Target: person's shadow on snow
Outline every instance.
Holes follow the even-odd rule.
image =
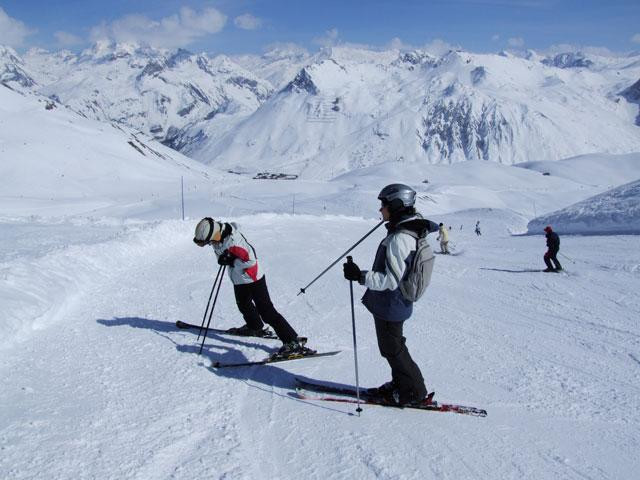
[[[275,392],[274,388],[293,390],[296,385],[295,377],[310,381],[318,380],[299,375],[295,375],[275,365],[263,365],[259,367],[251,367],[213,368],[213,364],[238,363],[259,360],[278,350],[280,345],[277,341],[269,340],[269,345],[210,332],[207,337],[201,354],[203,358],[200,363],[217,376],[236,379],[242,381],[251,387],[270,392],[285,398],[319,406],[300,399],[296,398],[295,393],[290,391],[285,394]],[[181,333],[195,341],[200,329],[186,329],[178,328],[175,322],[169,322],[131,316],[133,317],[116,317],[112,319],[97,319],[97,323],[109,327],[126,326],[136,328],[151,330],[167,339],[174,344],[177,352],[199,354],[202,338],[197,343],[181,344],[170,334]],[[266,354],[256,354],[248,358],[244,353],[232,346],[249,347],[266,352]],[[344,411],[325,406],[320,406],[322,408],[343,413]],[[302,361],[320,361],[315,358]]]
[[[203,337],[196,342],[199,332],[198,328],[183,329],[177,327],[175,322],[168,322],[132,316],[130,317],[116,317],[112,319],[97,319],[97,323],[110,327],[126,326],[154,331],[173,343],[178,351],[188,353],[199,353]],[[231,363],[250,361],[238,350],[230,347],[234,345],[255,348],[271,353],[277,350],[277,345],[269,346],[248,339],[236,338],[209,331],[202,350],[202,355],[208,357],[212,362]],[[184,338],[192,337],[195,343],[185,344],[179,344],[174,337],[168,335],[173,333],[182,333]]]

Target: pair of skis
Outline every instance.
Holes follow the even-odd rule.
[[[299,399],[317,401],[323,401],[358,404],[356,387],[350,386],[335,386],[310,382],[296,377],[296,395]],[[212,365],[213,368],[227,368],[263,365],[280,362],[336,355],[341,351],[318,352],[309,351],[313,353],[283,355],[274,354],[262,360],[234,363],[223,363],[217,362]],[[401,408],[407,408],[439,412],[448,412],[483,417],[487,415],[487,410],[461,405],[437,402],[430,399],[422,403],[407,405]],[[360,404],[399,408],[398,406],[387,402],[382,398],[368,393],[369,389],[364,388],[360,390]],[[175,325],[182,329],[199,329],[199,326],[179,321]],[[220,329],[209,329],[217,334],[239,336],[247,335],[239,335]],[[278,337],[272,336],[255,337],[269,339]]]
[[[298,360],[306,358],[330,356],[340,353],[340,351],[321,352],[317,352],[312,349],[304,353],[295,353],[288,355],[280,355],[275,353],[264,359],[256,361],[241,362],[235,363],[226,363],[216,362],[212,364],[212,368],[220,368],[241,367],[258,365],[262,365],[286,361]],[[230,332],[226,330],[209,328],[209,331],[217,334],[265,339],[279,339],[271,330],[268,335],[260,336],[249,336]],[[179,321],[177,321],[176,326],[181,329],[200,329],[200,326]],[[304,344],[307,339],[304,337],[300,337]]]

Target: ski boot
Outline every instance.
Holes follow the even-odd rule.
[[[401,391],[395,388],[391,391],[387,391],[381,398],[386,405],[402,408],[410,406],[427,405],[433,403],[433,397],[435,392],[428,393],[425,397],[417,394],[413,391]]]
[[[271,355],[271,358],[298,358],[304,356],[312,355],[317,352],[305,346],[307,339],[306,337],[297,337],[296,339],[289,342],[283,343],[282,347],[275,353]]]
[[[227,329],[227,333],[240,336],[257,337],[270,337],[274,335],[272,333],[267,326],[263,328],[255,330],[250,328],[247,324],[238,327],[234,327]]]

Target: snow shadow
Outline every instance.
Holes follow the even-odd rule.
[[[130,327],[150,330],[162,336],[174,344],[177,351],[196,355],[207,358],[202,360],[202,364],[227,363],[236,363],[262,359],[279,348],[280,344],[277,340],[267,340],[269,344],[260,343],[241,337],[232,337],[211,332],[208,335],[201,354],[199,354],[202,338],[196,343],[199,329],[188,329],[178,328],[175,322],[170,322],[133,316],[128,317],[115,317],[111,319],[96,319],[97,323],[109,327]],[[284,369],[274,365],[262,365],[258,367],[213,368],[212,366],[205,367],[217,376],[235,379],[243,382],[252,388],[256,388],[290,400],[304,403],[319,408],[351,416],[350,412],[300,399],[295,396],[296,376]],[[175,338],[172,334],[176,333],[186,334],[193,338],[194,342],[187,344],[177,343],[179,339],[185,337]],[[322,382],[318,380],[297,375],[301,379],[312,382]],[[299,361],[309,362],[317,362],[323,360],[311,358]],[[274,388],[285,389],[287,393],[278,393]],[[251,352],[251,356],[244,355],[247,351]]]
[[[542,272],[545,270],[543,269],[522,269],[518,270],[508,269],[488,268],[484,267],[480,267],[480,270],[485,270],[502,272],[515,273],[525,273],[538,272]]]
[[[97,319],[97,323],[110,327],[125,326],[150,330],[162,335],[173,343],[178,351],[188,353],[199,353],[202,338],[196,343],[184,345],[179,343],[173,338],[165,334],[176,333],[192,336],[195,342],[198,336],[199,329],[186,329],[178,328],[175,322],[169,322],[132,316],[130,317],[116,317],[112,319]],[[279,344],[275,341],[273,346],[266,345],[249,340],[231,337],[213,332],[209,332],[206,339],[202,353],[213,362],[237,362],[248,361],[241,351],[230,347],[235,346],[248,347],[265,351],[267,354],[277,351]],[[211,349],[223,350],[223,353],[217,353]]]
[[[337,407],[322,404],[298,397],[295,390],[297,378],[310,382],[321,383],[333,386],[349,386],[345,384],[338,384],[326,382],[308,377],[293,374],[281,367],[273,365],[262,365],[250,367],[222,368],[207,367],[216,376],[234,379],[241,381],[251,388],[260,390],[287,400],[302,403],[310,407],[317,408],[353,417],[353,413]],[[323,361],[320,359],[308,359],[303,361]],[[282,389],[286,391],[280,392],[275,389]]]
[[[154,330],[160,332],[171,332],[179,330],[175,325],[175,323],[166,322],[138,317],[116,317],[112,319],[96,319],[97,323],[110,327],[117,326],[129,326],[135,328],[140,328]]]

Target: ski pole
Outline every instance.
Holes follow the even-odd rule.
[[[198,335],[197,341],[199,341],[200,336],[204,327],[205,321],[209,308],[210,303],[219,277],[222,269],[222,265],[221,265],[216,275],[207,304],[203,317]]]
[[[559,254],[570,261],[574,264],[575,264],[575,261],[569,257],[560,252],[558,252]]]
[[[349,280],[350,290],[351,310],[353,338],[354,352],[355,374],[356,380],[356,389],[357,405],[356,412],[360,415],[361,410],[360,402],[359,376],[357,350],[356,331],[355,317],[354,304],[353,285],[353,281]],[[353,262],[352,257],[347,255],[347,262],[351,265]]]
[[[306,289],[314,283],[345,256],[365,239],[372,233],[381,225],[386,221],[382,220],[372,229],[366,234],[357,242],[341,255],[330,265],[324,270],[307,285],[299,290],[301,291],[297,294],[299,295],[305,293],[306,293]]]
[[[216,292],[211,310],[209,316],[206,328],[203,336],[203,340],[198,354],[201,354],[206,338],[211,321],[213,313],[217,300],[220,289],[226,268],[226,265],[222,266],[221,275]]]

